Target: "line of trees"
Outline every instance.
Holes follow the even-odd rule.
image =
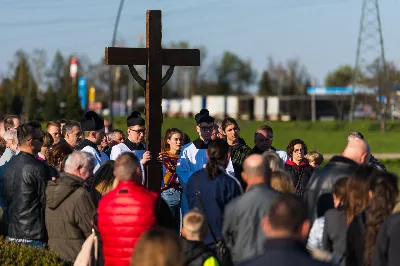
[[[40,119],[47,120],[59,118],[75,119],[81,117],[83,111],[80,106],[76,85],[70,78],[70,60],[72,56],[78,58],[78,77],[86,77],[88,86],[96,86],[96,101],[100,101],[104,108],[108,108],[108,87],[111,80],[110,67],[104,64],[104,57],[93,63],[86,56],[78,55],[66,55],[57,50],[49,65],[46,51],[37,49],[30,53],[21,50],[17,51],[14,58],[9,64],[8,73],[4,73],[0,80],[0,114],[13,113],[21,115],[24,119]],[[267,60],[267,68],[258,76],[252,66],[251,61],[229,51],[224,52],[219,58],[207,58],[207,50],[205,46],[200,46],[201,54],[201,67],[176,67],[173,77],[163,89],[163,98],[189,97],[194,94],[213,95],[226,95],[230,94],[243,95],[248,94],[249,87],[258,81],[258,95],[305,95],[307,87],[311,87],[313,79],[305,67],[299,60],[293,59],[289,60],[285,63],[277,62],[270,56]],[[128,91],[130,96],[135,97],[143,96],[143,91],[132,78],[127,67],[117,67],[114,83],[114,99],[118,101],[127,98],[120,93]],[[344,65],[329,73],[326,78],[325,85],[331,87],[342,87],[352,85],[353,67],[348,65]],[[387,67],[391,83],[400,82],[400,73],[394,64],[388,63]],[[377,77],[382,74],[382,69],[377,69],[375,75],[362,77],[363,83],[368,86],[377,86]],[[169,44],[169,48],[191,48],[188,42],[181,41]],[[139,72],[144,77],[145,67],[139,67]],[[124,46],[124,42],[119,42],[117,46]]]

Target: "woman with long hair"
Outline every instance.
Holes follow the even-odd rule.
[[[360,244],[357,248],[358,253],[356,257],[357,261],[353,261],[347,265],[362,266],[370,266],[372,262],[372,258],[378,232],[380,227],[386,218],[391,215],[399,193],[398,186],[398,178],[393,174],[386,172],[377,172],[375,176],[371,180],[369,190],[369,194],[370,200],[367,208],[363,213],[363,214],[354,219],[349,228],[349,235],[361,240]]]
[[[162,143],[163,151],[160,155],[160,159],[162,160],[163,168],[163,177],[161,187],[161,196],[168,205],[173,213],[174,217],[178,224],[177,227],[178,230],[180,226],[181,217],[181,204],[182,186],[180,185],[176,171],[176,168],[182,146],[182,142],[183,134],[178,128],[174,128],[167,129]]]
[[[223,214],[225,206],[233,199],[242,193],[242,189],[238,180],[233,176],[225,172],[230,159],[230,147],[225,140],[217,139],[209,142],[207,152],[208,161],[205,168],[194,173],[189,179],[185,187],[184,192],[188,200],[189,209],[197,208],[205,214],[209,227],[209,233],[204,240],[205,244],[212,244],[216,241],[220,241],[222,237],[222,230]]]
[[[183,245],[178,235],[167,229],[159,227],[155,227],[147,231],[141,236],[134,249],[131,259],[130,266],[184,266],[184,256]]]
[[[372,256],[378,231],[384,220],[392,213],[398,194],[397,176],[386,172],[380,172],[376,170],[370,180],[367,194],[368,200],[367,208],[358,215],[354,217],[349,226],[347,233],[347,248],[346,265],[362,266],[366,265],[367,266],[371,265]]]

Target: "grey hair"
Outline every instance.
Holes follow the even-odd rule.
[[[14,144],[18,143],[17,132],[17,130],[7,130],[4,134],[3,139],[7,141],[7,140],[11,140],[13,144]]]
[[[275,151],[267,151],[263,153],[263,157],[268,159],[269,163],[269,167],[270,167],[272,172],[279,170],[283,170],[284,168],[284,162]]]
[[[68,156],[65,162],[64,171],[68,173],[72,173],[78,168],[84,168],[90,171],[93,171],[95,164],[95,157],[91,154],[87,152],[81,151],[74,151],[72,154],[68,155]]]
[[[78,127],[80,132],[81,130],[82,132],[81,128],[81,124],[78,122],[74,120],[71,120],[66,122],[62,129],[62,136],[64,137],[66,136],[66,132],[67,133],[73,132],[72,131],[74,127]]]
[[[348,135],[347,141],[349,142],[355,139],[359,139],[364,140],[364,137],[362,133],[361,135],[361,133],[357,131],[352,131],[354,132],[350,132]]]

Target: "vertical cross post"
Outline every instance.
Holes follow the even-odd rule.
[[[160,10],[148,10],[146,14],[146,46],[148,53],[147,73],[146,84],[145,102],[146,128],[146,148],[151,152],[152,158],[146,165],[147,187],[152,190],[160,191],[161,184],[159,178],[155,178],[161,175],[161,163],[157,161],[158,154],[161,150],[161,127],[162,123],[161,119],[162,109],[161,105],[162,101],[162,89],[161,85],[162,75],[162,57],[161,53],[162,49],[161,44],[162,35],[161,12]]]

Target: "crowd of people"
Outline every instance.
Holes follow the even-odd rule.
[[[317,151],[309,151],[305,142],[300,139],[290,140],[286,148],[280,150],[273,146],[273,129],[267,125],[259,127],[254,133],[254,147],[249,146],[240,136],[240,127],[235,119],[228,117],[217,123],[205,108],[195,115],[193,128],[199,135],[193,142],[186,133],[177,128],[168,128],[162,140],[162,153],[152,155],[145,147],[145,121],[140,112],[134,111],[126,120],[127,132],[105,126],[104,119],[95,112],[88,111],[81,121],[49,121],[43,131],[40,123],[33,121],[22,123],[18,116],[7,116],[0,124],[0,234],[8,241],[54,251],[62,259],[78,265],[211,266],[305,265],[390,266],[398,264],[397,247],[397,236],[400,232],[400,208],[396,203],[399,193],[397,176],[386,171],[385,166],[372,156],[368,143],[360,132],[351,132],[343,143],[344,149],[342,153],[333,157],[322,167],[323,155]],[[155,157],[160,163],[160,194],[146,189],[146,164]]]

